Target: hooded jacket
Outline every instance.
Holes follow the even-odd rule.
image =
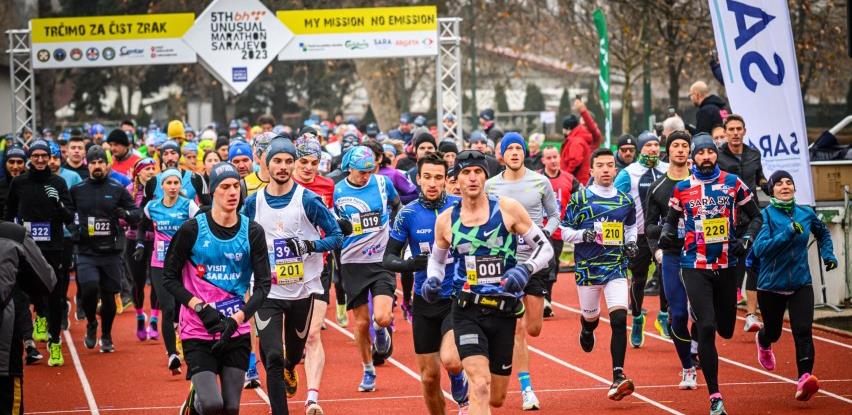
[[[725,101],[716,95],[709,95],[702,101],[696,114],[696,121],[694,135],[701,132],[711,134],[713,127],[723,125],[722,111],[726,111],[727,105]]]
[[[599,129],[588,111],[585,110],[580,113],[583,122],[568,133],[562,146],[560,165],[561,170],[571,173],[581,184],[588,184],[590,177],[590,163],[592,150],[601,145],[602,137]]]

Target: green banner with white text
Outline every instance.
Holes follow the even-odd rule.
[[[612,116],[610,94],[610,76],[608,46],[609,46],[605,17],[602,10],[599,8],[594,11],[593,17],[595,26],[599,36],[599,52],[600,56],[599,71],[599,78],[600,100],[604,110],[605,122],[605,146],[609,148],[611,144]]]

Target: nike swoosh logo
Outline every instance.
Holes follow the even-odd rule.
[[[483,233],[484,237],[490,237],[488,236],[499,229],[497,228],[496,228],[489,231]]]
[[[310,306],[307,315],[308,317],[305,323],[304,329],[301,331],[296,331],[296,335],[298,336],[300,340],[304,340],[308,333],[310,326],[311,319],[314,302],[312,299],[310,302]]]
[[[513,366],[510,364],[508,365],[503,365],[501,366],[503,370],[507,370],[511,368]]]
[[[257,328],[258,331],[263,331],[268,325],[271,320],[271,317],[269,317],[265,320],[261,320],[259,314],[255,316],[255,321]]]

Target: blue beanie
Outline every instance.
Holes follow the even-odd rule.
[[[176,169],[172,168],[168,169],[167,169],[160,174],[159,181],[161,185],[167,178],[172,177],[176,177],[181,181],[182,181],[182,177],[180,171]]]
[[[232,161],[236,157],[241,156],[245,156],[251,159],[252,157],[252,151],[250,146],[246,143],[242,141],[234,141],[230,146],[228,154],[228,162]]]
[[[692,138],[691,145],[691,157],[694,159],[698,152],[704,149],[710,149],[718,154],[718,150],[712,138],[709,134],[705,133],[699,133]]]
[[[643,131],[637,139],[638,143],[637,149],[640,153],[645,144],[654,141],[659,142],[659,138],[652,133],[648,131]]]
[[[161,153],[165,153],[167,149],[168,150],[172,150],[179,154],[181,153],[179,144],[175,141],[171,140],[166,140],[162,145],[160,149]]]
[[[500,154],[502,155],[507,149],[509,145],[514,144],[519,144],[523,149],[525,157],[528,153],[526,144],[522,136],[515,132],[511,132],[504,135],[500,143]]]
[[[31,157],[33,152],[37,150],[43,151],[49,155],[51,154],[49,145],[46,141],[39,139],[30,143],[27,154]]]
[[[265,161],[267,166],[275,154],[283,153],[290,154],[294,160],[298,158],[297,151],[295,146],[291,140],[286,138],[281,137],[277,137],[270,141],[269,145],[266,149],[266,153],[267,152]]]
[[[234,166],[226,162],[220,162],[215,164],[211,170],[210,177],[210,194],[212,195],[215,191],[215,190],[222,181],[229,178],[240,180],[239,174]]]
[[[61,158],[61,148],[59,144],[54,141],[49,141],[51,142],[48,142],[50,149],[50,154],[51,156]]]
[[[27,161],[27,155],[25,151],[19,146],[12,146],[7,149],[5,155],[7,160],[14,158],[18,158]]]

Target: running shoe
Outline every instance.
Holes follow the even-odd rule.
[[[622,373],[618,373],[614,378],[614,380],[607,394],[608,398],[615,401],[619,401],[633,393],[635,388],[633,382]]]
[[[33,342],[30,339],[30,343],[26,345],[25,349],[26,353],[26,364],[29,365],[35,364],[43,358],[43,355],[39,351]]]
[[[51,367],[64,366],[64,359],[62,351],[62,343],[60,342],[53,343],[49,342],[48,344],[49,352],[49,356],[48,365]]]
[[[136,333],[137,337],[140,341],[144,341],[148,339],[148,336],[146,328],[146,316],[143,312],[143,314],[137,314],[137,322]]]
[[[668,340],[671,338],[669,331],[669,317],[667,312],[660,311],[658,314],[654,324],[661,337],[662,337]]]
[[[306,415],[322,415],[324,414],[323,410],[319,404],[315,401],[306,401],[305,406],[305,411]]]
[[[643,346],[645,338],[644,328],[645,326],[645,315],[641,314],[640,316],[634,316],[632,324],[632,332],[630,338],[630,342],[633,348],[639,348]]]
[[[737,305],[746,305],[747,302],[745,297],[742,294],[742,290],[741,288],[737,288]]]
[[[47,321],[46,317],[42,317],[37,315],[33,327],[33,333],[32,337],[34,341],[41,342],[47,342],[48,340]]]
[[[375,334],[375,344],[374,344],[376,352],[386,357],[390,356],[390,353],[392,345],[392,336],[389,327],[379,327],[374,322]]]
[[[464,371],[463,371],[456,375],[449,374],[449,376],[451,383],[451,391],[454,401],[460,405],[468,402],[468,380],[466,375]]]
[[[147,337],[152,340],[158,340],[159,338],[158,324],[158,320],[155,316],[150,319],[149,325],[147,331]]]
[[[710,415],[727,415],[723,402],[722,398],[710,398]]]
[[[593,350],[595,343],[595,338],[594,331],[586,331],[585,329],[581,329],[579,339],[580,344],[583,351],[589,353]]]
[[[807,401],[815,394],[819,391],[819,383],[817,378],[809,373],[804,373],[800,378],[797,385],[797,390],[795,395],[795,399],[799,401]]]
[[[256,365],[256,359],[255,354],[251,351],[250,358],[249,367],[247,371],[245,376],[245,380],[244,389],[255,389],[260,387],[259,373],[258,373]]]
[[[298,373],[294,370],[289,370],[284,367],[282,371],[286,394],[288,398],[293,398],[297,392],[298,382]]]
[[[401,311],[402,309],[404,319],[408,322],[411,323],[413,318],[411,310],[411,305],[407,302],[403,302],[401,306]]]
[[[644,294],[648,296],[655,296],[659,295],[660,291],[660,286],[658,281],[656,278],[652,278],[652,279],[648,281],[644,289]]]
[[[756,315],[752,313],[747,314],[743,330],[746,332],[754,332],[758,331],[763,327],[762,323]]]
[[[101,338],[99,342],[100,346],[100,353],[111,353],[115,351],[115,348],[111,340],[111,336],[105,335],[102,334]]]
[[[179,415],[196,415],[200,414],[196,411],[194,405],[196,394],[194,387],[190,381],[190,390],[188,396],[182,405],[180,409]]]
[[[176,354],[171,354],[168,359],[168,368],[171,372],[172,375],[177,375],[181,374],[181,365],[182,363],[180,357]]]
[[[338,325],[344,328],[348,326],[348,317],[345,303],[344,305],[338,304],[336,307],[336,318]]]
[[[179,333],[176,333],[175,344],[178,355],[183,359],[185,358],[183,353],[182,342],[180,338]]]
[[[94,349],[97,343],[97,331],[98,325],[97,321],[93,321],[88,323],[87,324],[86,334],[84,338],[84,346],[88,349]]]
[[[68,330],[71,308],[71,302],[66,300],[65,304],[66,308],[64,313],[62,314],[61,329],[63,331]]]
[[[376,374],[375,372],[365,371],[363,374],[362,380],[358,387],[358,392],[371,392],[375,391]]]
[[[757,347],[757,356],[758,360],[762,367],[769,371],[774,371],[776,364],[776,360],[773,352],[771,346],[766,348],[762,347],[759,343],[759,331],[755,335],[755,343]]]
[[[684,390],[693,390],[697,389],[697,373],[695,368],[690,368],[688,369],[682,369],[681,374],[682,378],[679,384],[679,389]]]
[[[550,318],[555,317],[555,313],[553,311],[552,304],[549,300],[545,299],[544,304],[543,313],[543,317],[546,318]]]
[[[537,397],[532,389],[527,389],[522,392],[522,410],[526,411],[539,410],[540,408],[540,403]]]

